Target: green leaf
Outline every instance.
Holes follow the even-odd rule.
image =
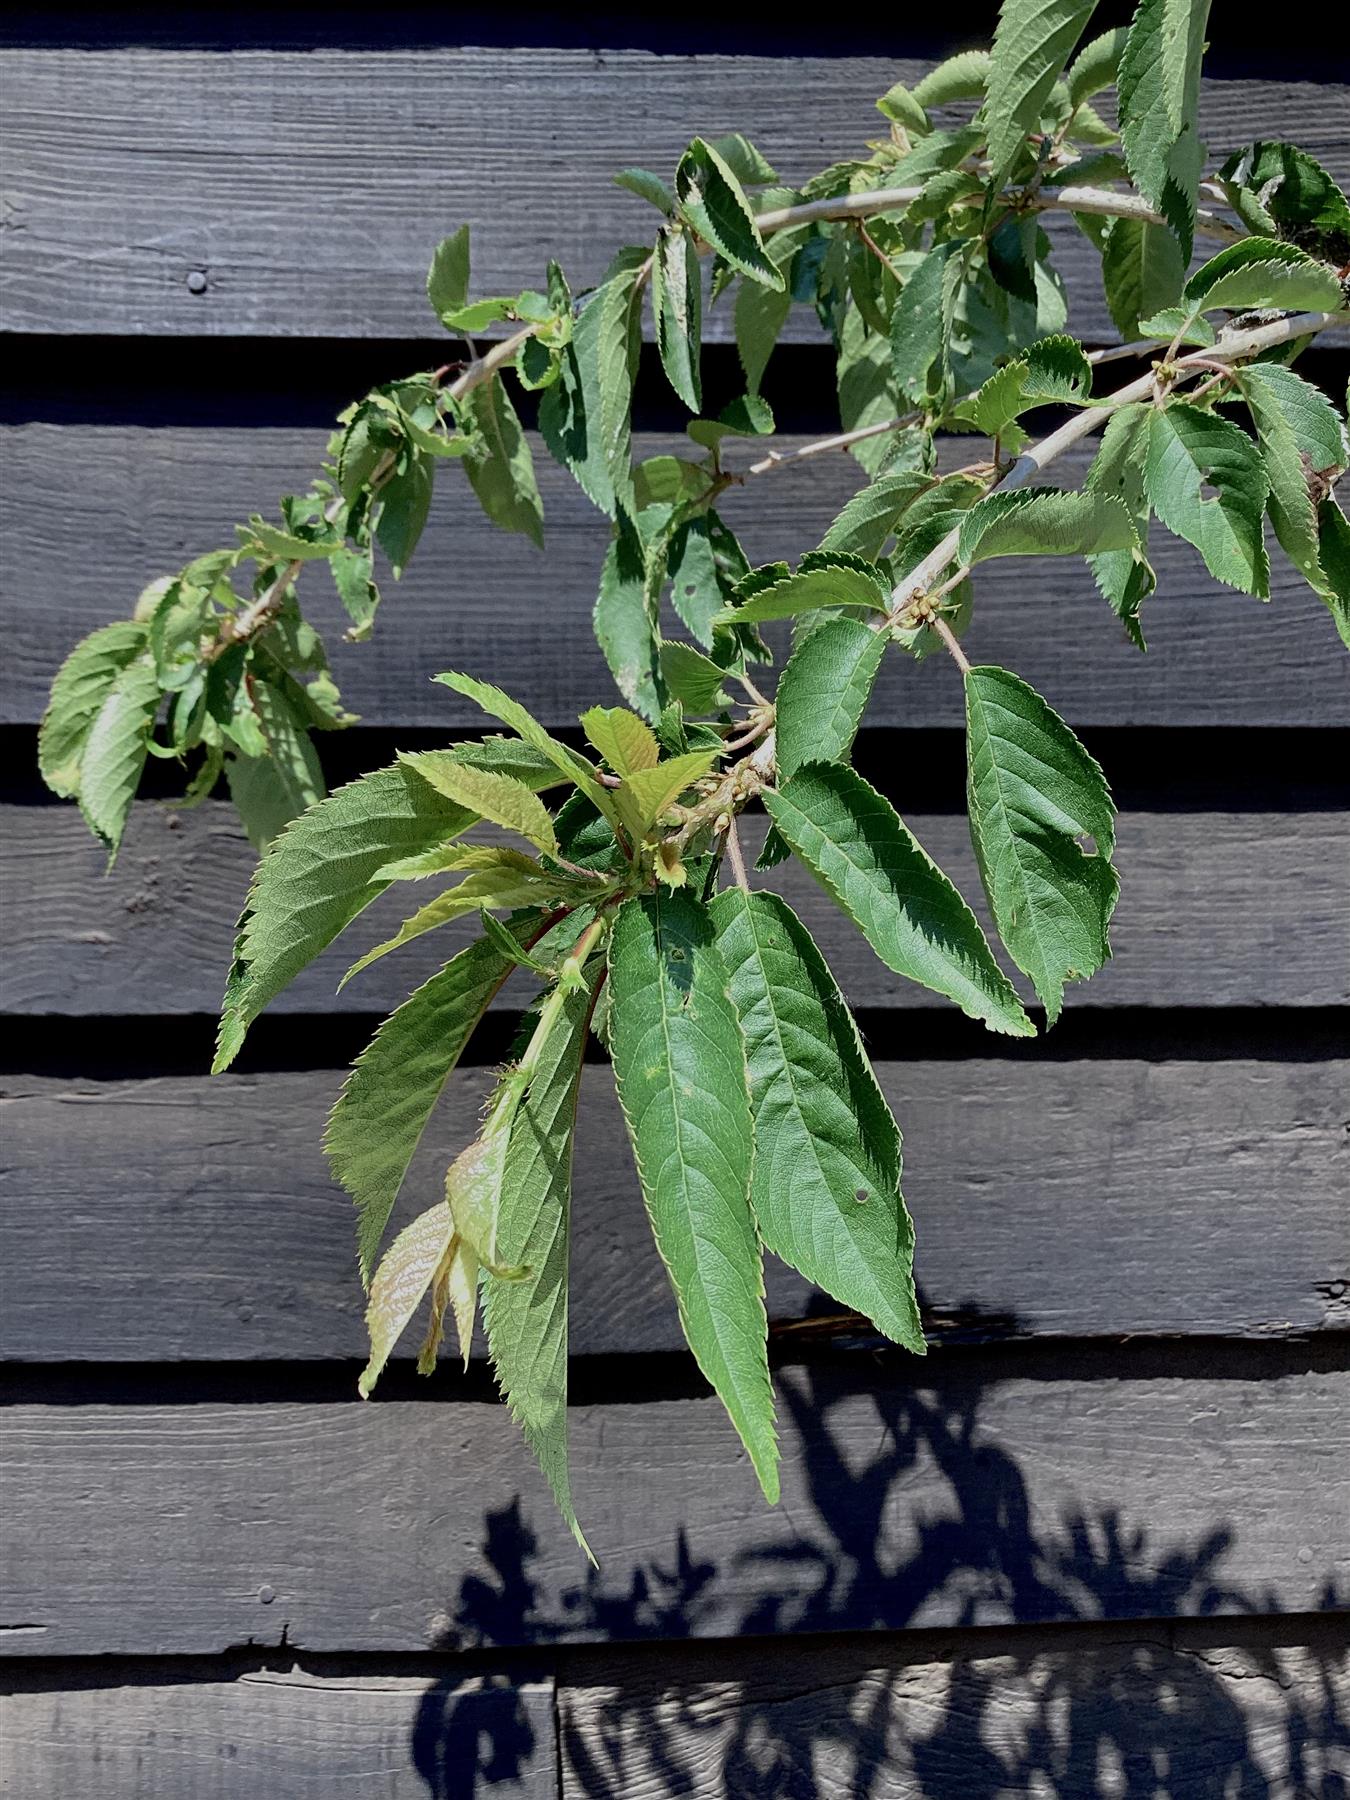
[[[530,1271],[523,1279],[509,1281],[487,1274],[483,1289],[484,1324],[498,1385],[548,1480],[561,1513],[581,1548],[590,1553],[577,1521],[570,1490],[567,1423],[567,1301],[574,1126],[590,1015],[601,971],[598,965],[582,990],[567,996],[559,1026],[545,1042],[531,1084],[512,1125],[497,1230],[497,1249],[504,1263]]]
[[[989,154],[992,164],[1000,170],[1020,152],[1029,133],[1037,129],[1046,102],[1095,6],[1095,0],[1003,0],[993,46],[983,117],[988,127]]]
[[[676,394],[694,414],[701,410],[700,356],[702,291],[699,260],[688,232],[668,227],[659,232],[652,270],[653,302],[658,347],[662,365]]]
[[[659,745],[649,726],[635,714],[622,707],[604,708],[597,706],[582,714],[580,720],[584,733],[597,752],[615,774],[624,776],[653,767],[659,759]]]
[[[136,620],[114,622],[86,637],[74,648],[56,673],[39,731],[38,752],[40,773],[50,789],[65,799],[78,793],[81,764],[89,734],[116,682],[146,645],[146,626]]]
[[[1102,551],[1087,558],[1098,587],[1120,618],[1132,642],[1142,651],[1146,648],[1138,614],[1141,604],[1156,588],[1156,577],[1147,557],[1149,511],[1144,472],[1149,433],[1149,405],[1137,404],[1117,408],[1109,416],[1097,456],[1089,470],[1086,482],[1088,491],[1112,498],[1124,506],[1134,527],[1135,541],[1128,549]]]
[[[231,795],[253,847],[260,852],[296,817],[325,796],[325,785],[319,760],[305,723],[297,718],[286,698],[272,683],[260,678],[252,685],[252,700],[266,740],[266,753],[258,758],[232,757],[225,764]]]
[[[1265,599],[1269,595],[1268,560],[1261,528],[1269,482],[1257,448],[1234,423],[1185,403],[1175,402],[1166,408],[1151,410],[1145,466],[1146,491],[1153,512],[1169,529],[1198,548],[1211,574],[1232,587]]]
[[[717,622],[746,624],[793,617],[807,611],[826,606],[857,605],[881,612],[888,610],[890,589],[885,577],[876,566],[838,552],[816,553],[809,565],[768,585],[759,587],[739,605],[728,608]]]
[[[607,792],[597,779],[593,766],[582,756],[551,736],[524,707],[493,685],[456,672],[441,672],[434,679],[472,700],[484,710],[514,730],[524,742],[576,786],[603,814],[608,810]],[[458,753],[463,757],[470,746],[461,746]],[[531,785],[543,787],[551,784],[542,780]]]
[[[680,524],[671,538],[668,562],[672,603],[677,614],[695,638],[706,648],[712,648],[714,622],[720,613],[724,599],[723,584],[713,540],[713,521],[705,514],[700,514]]]
[[[776,755],[780,775],[785,779],[809,761],[832,762],[842,760],[850,750],[887,645],[886,635],[853,618],[840,617],[826,621],[795,646],[783,672],[776,697]]]
[[[739,359],[745,375],[747,392],[757,396],[763,375],[792,307],[793,295],[786,278],[794,258],[813,228],[805,227],[794,230],[777,232],[768,241],[766,253],[771,263],[785,275],[782,288],[769,288],[754,280],[744,278],[738,285],[734,310],[734,329]]]
[[[722,710],[730,704],[723,686],[728,672],[695,648],[676,641],[662,641],[659,652],[662,671],[668,691],[691,715],[698,716]]]
[[[386,883],[425,879],[430,876],[454,872],[490,872],[498,874],[538,874],[541,866],[536,858],[510,847],[450,840],[408,857],[397,859],[379,868],[371,879]]]
[[[1068,69],[1066,78],[1071,106],[1076,109],[1099,93],[1115,84],[1119,64],[1128,34],[1128,27],[1116,27],[1103,33],[1084,46]]]
[[[250,1024],[285,987],[385,890],[373,879],[378,869],[399,858],[430,849],[473,825],[474,814],[441,796],[407,765],[398,763],[350,782],[294,821],[273,844],[258,865],[241,921],[223,1009],[218,1052],[212,1072],[220,1072],[234,1060]],[[551,772],[536,775],[534,785],[549,786]],[[482,752],[486,746],[463,746],[461,753]]]
[[[470,226],[465,224],[439,244],[433,256],[427,278],[427,294],[433,311],[441,318],[462,309],[467,302],[470,276]]]
[[[915,99],[926,109],[940,107],[962,99],[983,98],[990,78],[992,58],[988,51],[971,50],[959,53],[945,60],[923,77],[913,90]]]
[[[778,1498],[777,1448],[767,1359],[761,1249],[749,1198],[753,1151],[753,1131],[744,1042],[707,910],[682,890],[629,900],[618,909],[609,950],[613,1062],[618,1093],[634,1149],[643,1195],[657,1244],[675,1291],[682,1327],[700,1367],[722,1399],[771,1502]]]
[[[892,372],[896,388],[902,399],[917,407],[942,396],[950,380],[947,353],[966,245],[953,238],[930,249],[907,278],[892,316],[891,333]]]
[[[759,395],[745,395],[730,402],[724,407],[716,420],[700,419],[691,421],[686,427],[689,437],[706,448],[716,448],[727,435],[748,436],[770,436],[775,430],[774,416],[767,402]]]
[[[676,170],[675,191],[678,213],[730,266],[768,288],[781,290],[785,285],[784,276],[768,256],[746,196],[730,166],[716,148],[701,138],[692,139]]]
[[[877,109],[889,120],[904,127],[906,131],[923,136],[932,128],[926,110],[916,99],[911,89],[901,82],[896,81],[876,103]]]
[[[742,134],[733,132],[712,140],[710,145],[742,186],[761,186],[778,181],[777,173],[754,144]]]
[[[552,821],[547,809],[532,790],[512,777],[488,770],[469,767],[458,761],[452,752],[431,751],[416,753],[400,753],[400,758],[447,798],[477,815],[521,836],[548,854],[555,854],[558,848]]]
[[[1251,231],[1288,240],[1321,259],[1342,267],[1350,257],[1350,203],[1330,175],[1314,157],[1292,144],[1276,141],[1259,141],[1232,155],[1220,172],[1230,202]]]
[[[612,176],[613,183],[651,204],[668,216],[673,215],[675,207],[674,197],[668,185],[655,173],[639,167],[629,167],[618,171]]]
[[[781,834],[819,882],[862,931],[881,960],[898,973],[953,999],[966,1014],[983,1020],[992,1031],[1030,1037],[1036,1031],[962,897],[924,851],[886,800],[855,771],[841,764],[812,763],[801,767],[778,792],[765,793],[765,804]]]
[[[875,561],[906,510],[918,495],[934,484],[931,477],[915,470],[881,476],[852,496],[831,524],[821,541],[821,550],[843,552]]]
[[[595,634],[621,695],[645,717],[654,721],[666,699],[660,667],[658,618],[659,590],[649,583],[646,556],[635,535],[621,525],[609,546],[602,569],[593,618]]]
[[[1176,238],[1168,228],[1129,217],[1110,220],[1102,242],[1102,272],[1107,305],[1116,328],[1124,339],[1131,340],[1141,336],[1140,322],[1177,302],[1185,279],[1185,264]]]
[[[1319,531],[1319,563],[1327,577],[1328,592],[1324,595],[1343,644],[1350,650],[1350,523],[1332,498],[1322,500],[1318,511]]]
[[[110,866],[116,855],[148,752],[147,745],[163,693],[153,663],[144,658],[130,662],[114,679],[85,737],[80,760],[78,802],[87,824],[108,849]]]
[[[405,454],[403,466],[380,488],[379,511],[375,527],[375,536],[390,563],[396,578],[401,578],[421,536],[429,511],[433,492],[435,460],[422,452],[409,450]]]
[[[845,309],[839,337],[836,368],[841,430],[846,433],[873,426],[880,426],[894,419],[898,409],[892,382],[892,358],[889,338],[869,331],[857,307],[851,306]],[[850,445],[850,454],[869,475],[877,473],[890,451],[890,439],[880,431],[875,435]]]
[[[328,1120],[323,1143],[334,1175],[356,1203],[358,1251],[363,1280],[368,1282],[390,1214],[431,1115],[472,1034],[513,967],[497,947],[480,939],[456,955],[387,1017],[354,1064]],[[519,939],[528,935],[525,926],[500,926]]]
[[[442,324],[453,332],[473,336],[502,321],[519,317],[519,304],[523,296],[492,296],[483,298],[442,315]]]
[[[1320,536],[1317,503],[1308,478],[1333,478],[1350,460],[1343,424],[1325,395],[1291,370],[1276,363],[1255,363],[1238,371],[1238,384],[1255,423],[1270,487],[1268,508],[1277,539],[1293,563],[1321,596],[1329,601],[1333,593],[1320,562]]]
[[[528,536],[541,549],[543,545],[543,516],[529,444],[500,376],[496,376],[472,390],[464,404],[477,429],[477,437],[464,459],[466,472],[486,516],[501,528]]]
[[[639,842],[687,788],[709,772],[717,758],[716,751],[694,751],[674,756],[652,767],[635,771],[626,777],[615,795],[621,822],[634,840]]]
[[[991,376],[971,399],[958,408],[957,417],[972,423],[989,437],[1004,437],[1010,424],[1025,411],[1044,404],[1086,405],[1091,399],[1092,369],[1080,344],[1068,336],[1056,335],[1037,341]]]
[[[546,908],[574,896],[576,884],[539,867],[520,869],[501,857],[495,866],[468,875],[403,921],[396,933],[371,948],[347,969],[338,985],[339,993],[360,973],[390,953],[430,931],[484,909]]]
[[[1249,237],[1222,249],[1191,276],[1184,289],[1184,298],[1191,315],[1219,308],[1238,309],[1275,307],[1292,310],[1339,310],[1343,300],[1337,272],[1292,245],[1277,240]]]
[[[995,492],[976,502],[961,519],[958,560],[967,566],[996,557],[1013,555],[1086,554],[1131,548],[1135,540],[1129,515],[1119,501],[1098,492],[1073,493],[1052,489],[1026,488]]]
[[[807,929],[778,895],[729,890],[718,895],[710,909],[745,1038],[755,1132],[751,1202],[765,1245],[836,1299],[868,1317],[882,1333],[921,1355],[925,1347],[912,1278],[913,1228],[900,1193],[900,1134],[869,1066],[848,1008]]]
[[[613,519],[620,507],[632,511],[630,457],[632,395],[641,341],[639,271],[645,258],[624,254],[615,273],[581,306],[571,341],[563,353],[559,379],[545,391],[540,404],[539,429],[549,450],[571,473],[594,504]]]
[[[1089,978],[1110,956],[1108,928],[1120,885],[1110,859],[1114,845],[1114,807],[1102,770],[1063,721],[1031,687],[1003,669],[977,666],[965,674],[969,811],[972,841],[995,925],[1013,960],[1030,978],[1053,1026],[1061,1010],[1065,982]],[[1080,847],[1084,837],[1094,840],[1091,851]]]
[[[373,578],[373,559],[369,548],[353,549],[343,546],[335,551],[329,561],[329,566],[339,599],[352,621],[352,628],[346,635],[353,641],[362,641],[368,637],[380,599],[379,591]]]
[[[1204,152],[1196,131],[1200,72],[1210,0],[1139,0],[1120,60],[1117,79],[1121,137],[1128,167],[1139,190],[1168,220],[1178,237],[1183,263],[1190,261],[1196,199]]]
[[[448,1206],[442,1201],[419,1216],[398,1235],[375,1274],[367,1310],[367,1325],[371,1347],[369,1360],[358,1381],[358,1392],[367,1399],[399,1339],[431,1289],[441,1287],[454,1294],[464,1356],[467,1362],[477,1264],[459,1238]],[[429,1336],[432,1360],[439,1337],[439,1315],[444,1303],[433,1300],[434,1328]],[[425,1373],[425,1353],[418,1370]]]

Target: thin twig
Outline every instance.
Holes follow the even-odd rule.
[[[924,415],[916,410],[893,419],[812,441],[793,450],[773,451],[741,472],[739,479],[761,475],[781,466],[797,462],[838,450],[846,450],[856,443],[893,432],[921,422]]]
[[[746,865],[740,844],[736,820],[734,816],[729,816],[726,837],[727,851],[736,885],[747,894],[750,890]]]
[[[741,750],[758,741],[773,724],[774,716],[772,706],[755,718],[747,729],[737,736],[724,741],[723,752]]]
[[[971,665],[955,635],[945,619],[939,613],[933,613],[927,621],[938,635],[964,675],[971,673]]]

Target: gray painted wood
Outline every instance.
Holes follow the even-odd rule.
[[[1050,1634],[989,1632],[956,1637],[940,1647],[909,1637],[803,1645],[675,1647],[650,1657],[598,1652],[559,1687],[563,1800],[738,1800],[750,1793],[811,1796],[811,1800],[994,1800],[994,1796],[1034,1794],[1052,1800],[1157,1792],[1175,1800],[1207,1800],[1233,1793],[1285,1800],[1338,1791],[1350,1689],[1344,1622],[1329,1619],[1163,1627],[1089,1629]]]
[[[917,80],[924,64],[857,58],[670,57],[639,52],[496,48],[200,52],[126,47],[118,50],[30,49],[9,56],[8,271],[1,322],[9,330],[76,333],[368,336],[431,334],[422,282],[434,241],[467,219],[475,228],[476,291],[491,294],[541,286],[546,256],[558,255],[577,289],[596,280],[623,238],[651,239],[653,211],[610,185],[614,170],[636,163],[668,172],[692,134],[739,129],[754,137],[788,181],[798,181],[880,133],[873,101],[894,79]],[[1258,136],[1292,137],[1344,178],[1350,166],[1347,90],[1328,83],[1205,82],[1200,128],[1214,156]],[[1079,325],[1108,335],[1091,249],[1070,225],[1062,231],[1064,273],[1082,304]],[[728,329],[725,307],[713,314],[714,329]]]
[[[473,1403],[271,1404],[260,1386],[256,1405],[12,1406],[6,1420],[3,1650],[28,1656],[201,1653],[249,1644],[360,1652],[468,1644],[696,1637],[1312,1610],[1350,1585],[1345,1519],[1350,1483],[1342,1442],[1350,1376],[1260,1359],[1248,1370],[1132,1366],[1126,1351],[1051,1372],[994,1352],[879,1361],[869,1356],[778,1376],[783,1503],[764,1506],[733,1430],[713,1397],[583,1406],[572,1413],[573,1490],[602,1569],[588,1572],[504,1406]],[[1098,1380],[1074,1373],[1094,1360]]]
[[[0,496],[1,587],[8,645],[0,722],[36,723],[54,671],[78,637],[131,609],[143,585],[217,543],[234,542],[233,524],[307,484],[322,459],[325,433],[291,428],[213,430],[29,424],[0,433],[0,454],[10,475]],[[1350,677],[1324,606],[1274,549],[1275,596],[1269,607],[1214,583],[1191,548],[1156,528],[1153,545],[1161,588],[1147,608],[1148,655],[1132,649],[1080,558],[1042,558],[1031,573],[1014,560],[993,561],[977,573],[976,612],[966,641],[971,657],[1017,670],[1076,725],[1341,725],[1350,710]],[[386,603],[370,643],[342,644],[345,620],[323,568],[308,571],[301,586],[307,613],[330,634],[334,667],[348,705],[367,725],[480,728],[481,716],[470,702],[431,682],[436,671],[453,666],[501,680],[547,724],[574,724],[580,709],[615,692],[589,623],[607,534],[605,522],[535,439],[547,523],[547,551],[489,527],[457,467],[446,465],[430,525],[402,584],[386,583]],[[722,509],[756,563],[814,547],[862,476],[850,459],[837,455],[782,469],[728,495]],[[962,690],[945,657],[918,666],[897,652],[883,667],[868,716],[871,723],[907,727],[962,724]],[[1091,446],[1055,467],[1064,486],[1082,482]],[[638,454],[688,448],[688,439],[640,437]],[[728,465],[746,467],[763,450],[733,445]],[[98,554],[71,556],[72,505],[81,541]],[[968,460],[969,444],[948,449],[955,461]]]
[[[932,1328],[973,1337],[1158,1333],[1276,1336],[1342,1327],[1350,1261],[1343,1220],[1350,1156],[1340,1117],[1350,1063],[968,1062],[877,1064],[880,1080],[906,1132],[906,1193],[918,1226],[918,1275]],[[337,1071],[103,1082],[10,1078],[3,1083],[7,1173],[0,1205],[0,1267],[16,1271],[0,1321],[0,1359],[92,1362],[364,1357],[363,1297],[354,1271],[351,1204],[329,1178],[318,1140],[341,1078]],[[577,1149],[570,1317],[573,1355],[667,1351],[684,1347],[665,1275],[651,1242],[608,1069],[586,1071]],[[491,1078],[485,1070],[456,1075],[409,1178],[395,1224],[436,1200],[446,1161],[472,1136]],[[840,1310],[771,1258],[766,1300],[784,1342],[800,1323]]]
[[[214,1014],[218,1009],[237,916],[255,863],[230,807],[219,801],[188,814],[139,803],[113,873],[73,806],[0,807],[0,826],[9,850],[0,867],[0,904],[10,937],[0,980],[0,1009],[17,1014]],[[1350,999],[1350,947],[1341,919],[1350,853],[1350,822],[1345,814],[1125,814],[1120,818],[1117,854],[1124,884],[1112,931],[1114,958],[1096,978],[1068,988],[1067,1006],[1326,1006]],[[406,894],[386,894],[274,1003],[274,1011],[294,1014],[390,1009],[474,933],[469,923],[444,928],[375,963],[338,996],[336,986],[348,964],[394,929],[411,908]],[[911,1011],[950,1003],[888,971],[809,875],[793,862],[757,879],[785,894],[817,935],[854,1006]],[[905,803],[915,777],[900,771],[889,787],[920,840],[983,915],[983,900],[963,817],[927,815]],[[744,840],[757,852],[765,821],[749,819]],[[512,984],[500,1005],[515,1009],[525,989]]]
[[[742,1800],[772,1778],[772,1792],[832,1800],[983,1800],[992,1794],[1033,1791],[1054,1800],[1124,1792],[1124,1770],[1164,1761],[1172,1800],[1205,1800],[1240,1783],[1272,1800],[1329,1792],[1340,1764],[1338,1721],[1350,1703],[1343,1623],[1306,1618],[1137,1626],[877,1636],[774,1646],[725,1644],[570,1650],[560,1657],[556,1751],[551,1681],[454,1680],[453,1674],[316,1673],[304,1667],[250,1670],[231,1680],[181,1673],[182,1665],[110,1664],[45,1679],[40,1668],[26,1672],[0,1702],[6,1761],[0,1792],[35,1800],[320,1800],[349,1781],[377,1800],[467,1800],[470,1794],[553,1797],[569,1800]]]
[[[18,1800],[232,1800],[326,1800],[349,1791],[373,1800],[462,1800],[487,1790],[505,1800],[556,1800],[558,1782],[551,1680],[517,1686],[488,1679],[352,1673],[319,1676],[300,1668],[250,1671],[232,1680],[173,1679],[172,1667],[155,1679],[120,1683],[116,1664],[84,1685],[60,1688],[22,1687],[0,1700],[0,1728],[5,1748],[0,1793]]]

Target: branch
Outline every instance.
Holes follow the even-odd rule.
[[[1151,370],[1112,395],[1107,403],[1082,409],[1057,430],[1022,453],[993,488],[1005,490],[1023,487],[1074,444],[1103,426],[1114,411],[1127,404],[1148,398],[1153,392],[1157,371]],[[1276,345],[1315,334],[1346,314],[1305,313],[1223,337],[1212,347],[1178,359],[1172,366],[1177,380],[1217,364],[1225,365],[1248,358]],[[877,629],[893,627],[916,599],[924,596],[955,555],[959,540],[959,528],[950,531],[892,592],[892,609],[878,620]]]
[[[728,821],[726,838],[728,855],[736,884],[742,890],[748,893],[750,888],[746,866],[740,843],[735,816],[731,816]]]
[[[926,190],[921,187],[882,188],[767,210],[755,218],[761,233],[771,233],[808,223],[870,217],[905,210]],[[1023,204],[1033,211],[1064,210],[1109,217],[1125,217],[1165,226],[1169,221],[1138,196],[1090,186],[1065,186],[1024,197]],[[1205,208],[1196,211],[1195,232],[1227,242],[1238,241],[1244,234]]]
[[[846,450],[856,443],[892,432],[921,422],[925,415],[916,410],[890,420],[819,439],[789,451],[773,451],[735,476],[736,481],[766,473],[776,468],[837,450]]]

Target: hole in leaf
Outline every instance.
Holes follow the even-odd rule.
[[[868,1190],[864,1188],[855,1189],[855,1201],[859,1204],[865,1204],[870,1198],[870,1194]]]
[[[1085,833],[1079,835],[1076,841],[1083,854],[1087,856],[1096,856],[1098,852],[1098,845],[1094,836]]]

